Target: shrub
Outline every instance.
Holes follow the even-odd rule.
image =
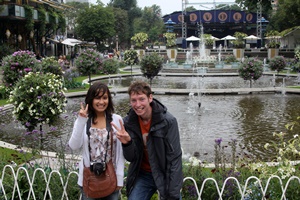
[[[53,56],[49,57],[47,57],[43,59],[41,65],[42,63],[42,69],[43,73],[52,73],[57,75],[62,76],[63,74],[62,68],[55,57]]]
[[[158,54],[154,52],[154,53],[149,54],[143,57],[140,63],[141,67],[141,70],[143,74],[143,76],[150,80],[150,86],[152,81],[152,80],[159,72],[162,68],[163,64],[163,58]]]
[[[139,32],[141,33],[137,33],[130,39],[135,42],[135,46],[139,48],[140,48],[144,47],[144,43],[148,40],[148,35],[147,33]]]
[[[63,83],[61,77],[58,76],[51,73],[46,74],[29,72],[25,77],[17,82],[16,86],[9,96],[9,101],[14,107],[13,113],[17,120],[21,122],[29,131],[33,131],[38,125],[47,124],[52,125],[58,118],[60,114],[64,112],[64,108],[66,105],[66,98],[64,92]]]
[[[39,60],[36,59],[36,56],[33,52],[29,51],[17,51],[10,55],[9,55],[3,58],[2,62],[3,76],[3,83],[11,90],[14,85],[20,78],[24,77],[27,73],[32,71],[35,72],[39,69],[41,68],[41,64]]]
[[[102,72],[102,62],[103,58],[101,54],[97,51],[93,49],[89,48],[81,52],[75,60],[75,65],[81,75],[89,75],[99,73],[99,71]]]
[[[169,47],[177,46],[176,45],[176,34],[174,33],[164,33],[163,35],[167,40],[166,46]]]
[[[225,63],[237,62],[238,61],[234,55],[228,55],[230,56],[226,56],[225,59]]]
[[[12,48],[8,47],[10,46],[6,44],[2,44],[1,46],[0,44],[0,60],[2,60],[2,58],[8,55],[11,55],[13,52]]]
[[[114,59],[106,59],[105,61],[104,59],[103,66],[103,73],[106,74],[116,74],[118,72],[119,66],[119,61]]]
[[[124,54],[124,61],[126,64],[131,66],[134,65],[135,61],[136,62],[138,55],[136,50],[130,49],[131,50],[126,50]]]
[[[263,65],[262,61],[261,61],[256,58],[248,58],[250,59],[246,59],[243,63],[242,61],[240,68],[238,70],[239,76],[243,78],[245,80],[256,80],[260,78],[262,76],[263,72]]]
[[[75,77],[79,77],[79,72],[75,70],[68,70],[63,74],[64,80],[63,78],[64,82],[64,87],[67,89],[86,88],[81,84],[83,83],[76,81]]]
[[[295,50],[295,59],[298,61],[300,61],[300,45],[299,45],[295,48],[294,52]]]
[[[283,70],[286,66],[287,65],[284,57],[282,56],[275,56],[274,58],[270,59],[269,64],[269,68],[274,71],[277,71],[278,73]]]

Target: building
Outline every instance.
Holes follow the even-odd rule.
[[[66,21],[63,12],[66,9],[70,9],[71,7],[52,0],[5,0],[0,3],[2,9],[0,12],[0,45],[6,44],[10,46],[10,48],[17,50],[29,50],[33,51],[37,54],[44,55],[56,55],[62,51],[62,47],[59,42],[64,39],[64,30],[66,26]]]

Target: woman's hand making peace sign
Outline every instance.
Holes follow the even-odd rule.
[[[88,118],[88,103],[84,108],[84,104],[82,102],[81,104],[81,108],[79,112],[79,115],[82,117]]]
[[[119,120],[120,125],[121,129],[119,129],[117,125],[112,122],[111,123],[112,126],[116,129],[117,133],[117,137],[121,142],[122,144],[126,144],[130,142],[131,141],[131,137],[130,136],[126,131],[122,122],[122,120]]]

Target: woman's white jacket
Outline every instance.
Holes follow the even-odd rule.
[[[71,149],[73,150],[77,150],[81,148],[82,146],[82,158],[79,164],[79,170],[78,185],[82,187],[83,179],[83,165],[88,168],[90,165],[90,156],[88,142],[88,137],[86,133],[86,126],[88,118],[78,116],[74,124],[73,131],[70,139],[68,143]],[[122,146],[120,141],[117,138],[116,146],[113,147],[113,151],[115,151],[115,154],[116,158],[114,159],[115,163],[114,163],[117,179],[117,186],[121,187],[123,186],[124,172],[124,164],[125,160],[123,154]],[[120,129],[120,124],[119,120],[123,121],[121,116],[116,114],[113,114],[113,121]],[[112,127],[114,136],[115,139],[116,132],[115,128]]]

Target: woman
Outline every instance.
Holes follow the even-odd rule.
[[[88,90],[85,100],[85,106],[82,102],[78,117],[76,120],[73,129],[72,135],[69,141],[69,146],[74,150],[83,147],[82,159],[79,165],[79,173],[78,184],[81,188],[83,200],[94,200],[94,198],[88,198],[84,192],[82,187],[83,185],[83,171],[84,167],[90,168],[92,162],[97,162],[96,163],[105,161],[107,163],[111,158],[114,165],[117,178],[117,190],[108,196],[95,199],[118,200],[119,195],[119,191],[123,185],[124,171],[124,160],[121,142],[116,137],[116,131],[114,127],[111,127],[110,123],[113,122],[120,127],[120,123],[123,123],[121,116],[113,113],[114,109],[111,94],[107,85],[96,81]],[[87,134],[86,128],[89,117],[91,120],[89,134]],[[111,156],[111,136],[113,136],[113,151]],[[107,129],[113,130],[109,132],[109,138]]]

